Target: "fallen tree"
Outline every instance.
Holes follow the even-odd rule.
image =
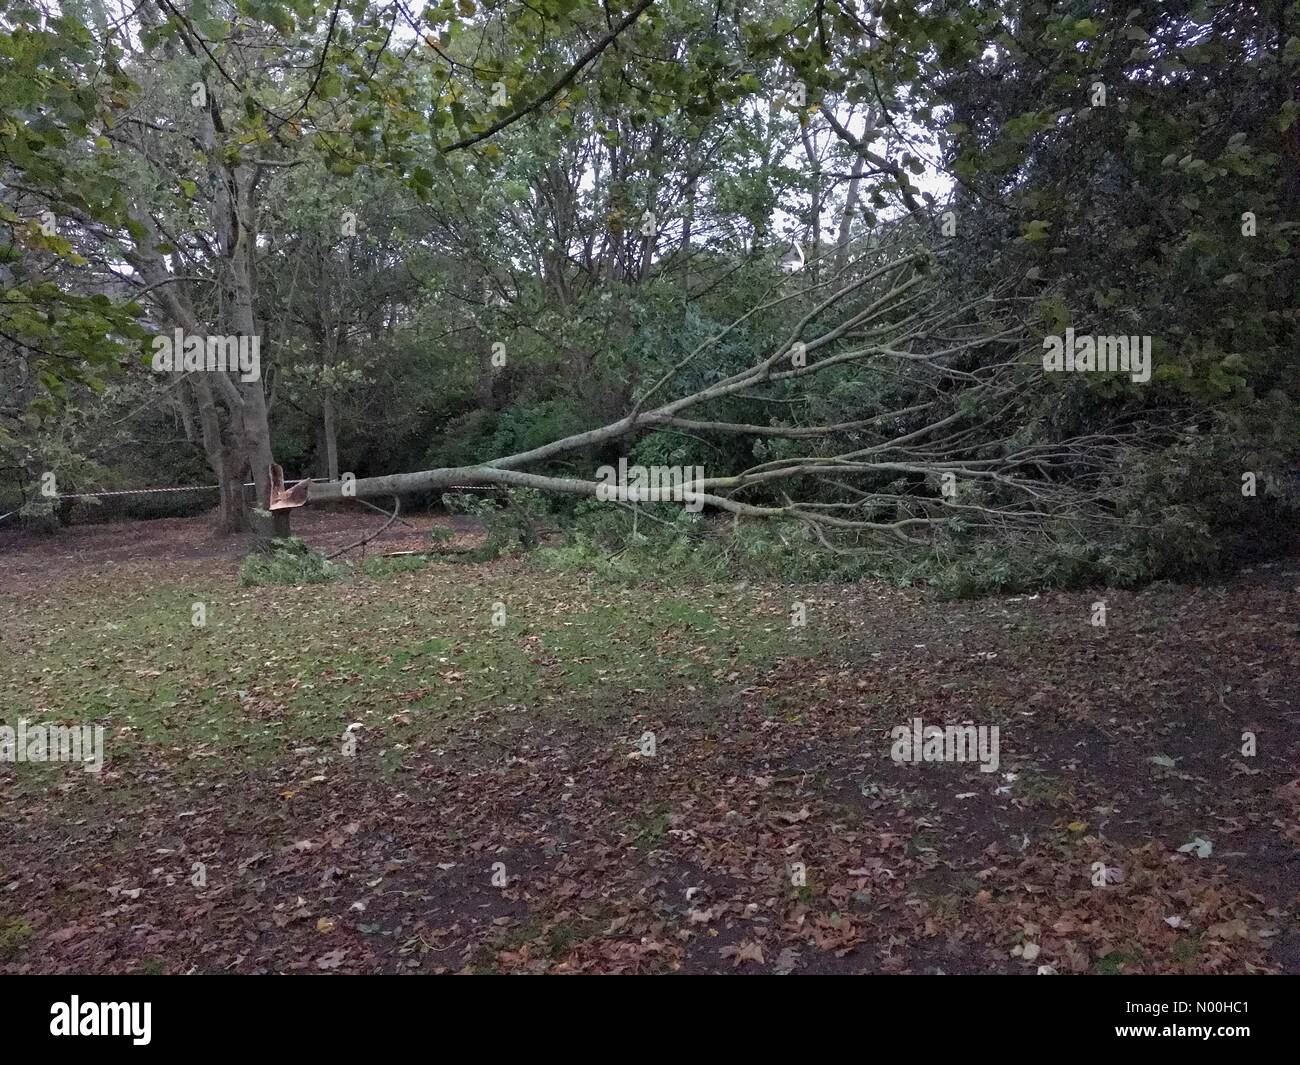
[[[740,518],[790,518],[805,523],[824,546],[836,549],[835,537],[880,534],[922,544],[936,526],[957,522],[1024,538],[1063,523],[1078,528],[1114,520],[1105,479],[1137,437],[1134,424],[1063,441],[1024,431],[1043,406],[1042,328],[1035,325],[1032,305],[1042,293],[1004,289],[953,298],[960,288],[935,253],[915,246],[913,228],[899,226],[889,244],[866,249],[817,282],[777,291],[692,350],[642,392],[624,416],[608,424],[477,465],[440,468],[311,485],[309,503],[401,495],[471,485],[490,485],[600,498],[603,481],[535,471],[553,460],[668,428],[703,436],[720,434],[775,438],[796,444],[803,453],[692,480],[685,496]],[[764,389],[798,390],[821,375],[898,374],[907,382],[908,404],[833,424],[755,424],[708,416],[709,405]],[[802,312],[784,340],[744,369],[700,388],[673,396],[685,370],[749,318],[794,307]],[[681,503],[684,495],[652,488],[633,498]]]

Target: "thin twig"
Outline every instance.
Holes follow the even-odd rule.
[[[359,540],[327,556],[327,560],[331,560],[346,552],[363,545],[375,539],[382,534],[397,520],[400,510],[400,498],[394,494],[394,511],[382,527],[374,533]]]

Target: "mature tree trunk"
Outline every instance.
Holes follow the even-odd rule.
[[[820,276],[822,192],[821,183],[820,163],[806,117],[801,116],[800,131],[801,139],[811,172],[811,196],[809,228],[811,232],[810,275],[813,285],[817,284]]]
[[[681,283],[683,288],[689,295],[692,232],[696,209],[698,172],[696,168],[696,149],[693,141],[688,148],[686,185],[684,192],[683,223],[680,252],[682,262],[681,269]]]
[[[255,210],[252,201],[251,175],[247,166],[231,168],[222,165],[219,174],[233,196],[233,201],[223,194],[214,197],[214,224],[223,235],[222,245],[228,256],[228,285],[231,302],[230,316],[231,334],[251,338],[259,335],[254,313],[252,258]],[[260,373],[251,381],[237,381],[240,431],[244,451],[251,465],[259,509],[267,509],[270,501],[270,470],[274,461],[271,446],[269,421],[263,379]],[[224,206],[230,212],[224,218],[220,213]]]
[[[245,504],[242,477],[226,478],[223,475],[221,488],[220,515],[220,527],[222,532],[231,533],[245,531],[249,526],[249,515]]]
[[[337,434],[333,396],[326,390],[321,398],[322,427],[325,450],[326,465],[325,474],[330,481],[338,481],[340,477],[338,457]]]
[[[846,193],[846,197],[838,234],[834,269],[838,273],[843,271],[848,259],[849,244],[852,226],[858,203],[861,178],[865,165],[865,159],[859,154],[855,156],[850,179]]]
[[[252,267],[256,215],[251,168],[226,162],[223,127],[209,86],[210,108],[199,112],[199,139],[206,153],[212,194],[208,207],[209,222],[217,238],[213,281],[223,291],[226,311],[220,322],[203,321],[187,289],[158,249],[166,244],[148,211],[131,212],[143,234],[125,256],[148,282],[151,301],[158,307],[160,324],[181,329],[186,335],[204,337],[214,327],[228,335],[251,338],[259,336],[254,316],[254,283]],[[184,375],[198,411],[205,454],[221,488],[221,530],[228,532],[241,531],[249,526],[242,485],[245,471],[253,473],[259,509],[266,509],[270,500],[269,472],[273,461],[267,403],[261,374],[247,382],[222,371],[203,369]],[[262,522],[259,531],[265,533],[270,523]],[[227,415],[221,418],[218,403]]]

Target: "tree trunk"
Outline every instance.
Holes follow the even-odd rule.
[[[680,252],[682,259],[682,286],[689,294],[690,284],[690,266],[692,231],[696,207],[698,174],[695,168],[695,156],[694,145],[692,142],[687,163],[688,171],[684,199],[684,216]]]
[[[246,464],[239,452],[224,440],[216,404],[209,381],[203,373],[187,375],[185,381],[198,409],[198,419],[205,456],[216,478],[220,493],[220,507],[219,530],[224,533],[244,532],[248,526],[248,516],[243,495],[243,475]]]
[[[333,400],[330,395],[326,394],[321,399],[322,425],[326,457],[326,475],[330,481],[338,481],[340,477],[338,458],[337,433]]]
[[[228,479],[224,479],[221,485],[221,509],[220,526],[222,532],[232,533],[244,531],[248,526],[248,513],[244,501],[242,475]]]
[[[810,275],[813,286],[818,283],[820,270],[822,194],[820,164],[809,130],[806,118],[802,118],[800,131],[803,147],[811,169],[811,187],[810,226],[812,247],[810,268]]]
[[[838,233],[835,266],[836,274],[842,272],[847,263],[852,224],[856,213],[861,179],[865,164],[864,158],[859,154],[855,156]]]

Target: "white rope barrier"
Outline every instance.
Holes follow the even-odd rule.
[[[71,499],[136,495],[213,490],[218,490],[221,485],[201,485],[195,486],[171,487],[127,490],[112,490],[78,493],[66,493],[43,497],[53,499]],[[313,478],[285,482],[286,486],[295,485],[309,479],[313,483],[330,483],[329,478]],[[255,482],[244,482],[241,487],[255,487]]]
[[[168,487],[122,490],[109,490],[92,492],[64,493],[41,497],[53,500],[70,500],[92,498],[104,498],[201,491],[214,491],[220,489],[221,485],[199,485],[195,486]],[[447,486],[448,491],[498,491],[506,486],[460,485]],[[328,478],[312,478],[285,482],[286,487],[298,484],[307,479],[312,483],[337,483]],[[16,509],[0,516],[0,522],[18,513]],[[255,487],[255,482],[245,482],[240,486],[246,488]]]

